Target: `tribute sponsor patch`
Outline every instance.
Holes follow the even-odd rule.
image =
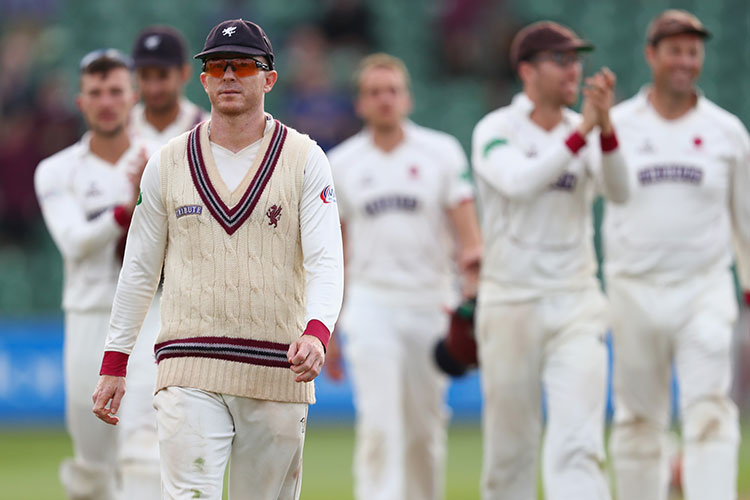
[[[331,203],[336,203],[336,198],[334,190],[332,186],[328,184],[322,191],[320,195],[321,200],[326,204]]]
[[[674,183],[701,184],[703,177],[703,172],[701,168],[675,164],[667,164],[665,165],[658,165],[642,169],[638,173],[638,180],[641,185],[647,185],[665,183],[669,182]]]
[[[201,215],[203,207],[200,205],[187,205],[179,207],[175,211],[177,218],[187,215]]]
[[[388,196],[382,197],[369,202],[365,206],[365,210],[368,216],[375,216],[390,212],[416,212],[420,207],[419,201],[416,197],[401,195],[390,195]]]

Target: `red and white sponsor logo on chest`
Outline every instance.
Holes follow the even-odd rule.
[[[324,204],[336,203],[336,198],[333,186],[328,185],[321,191],[320,198]]]

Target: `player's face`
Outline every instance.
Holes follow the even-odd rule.
[[[704,44],[702,39],[696,35],[684,34],[665,38],[658,42],[656,46],[646,46],[646,58],[651,68],[653,81],[655,85],[678,94],[692,93],[696,82],[701,72],[704,60]]]
[[[263,106],[265,94],[271,91],[277,79],[277,74],[275,70],[268,71],[260,70],[255,74],[247,76],[238,76],[231,65],[227,65],[222,77],[213,76],[205,72],[200,75],[201,81],[212,105],[212,110],[228,116],[237,116],[251,111]],[[226,58],[230,63],[232,58]],[[261,58],[257,58],[264,62]]]
[[[126,127],[129,114],[137,99],[133,85],[130,71],[124,68],[116,68],[111,70],[106,74],[82,74],[80,82],[80,91],[76,101],[81,112],[90,130],[97,134],[109,137],[117,135]]]
[[[412,103],[404,74],[393,67],[371,67],[364,70],[359,79],[359,92],[356,104],[357,113],[367,125],[376,129],[390,129],[400,126],[401,121],[406,118],[411,110]]]
[[[189,77],[190,67],[186,65],[182,67],[167,67],[149,66],[137,68],[137,80],[142,100],[147,110],[157,113],[164,113],[173,110],[178,104],[183,87]]]
[[[577,103],[582,75],[582,63],[579,55],[575,50],[565,52],[542,52],[535,57],[532,64],[533,68],[532,75],[533,83],[540,97],[556,106],[571,106]]]

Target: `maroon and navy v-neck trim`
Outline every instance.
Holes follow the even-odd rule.
[[[193,183],[201,198],[208,208],[211,214],[229,235],[233,234],[251,214],[273,173],[281,153],[287,134],[287,128],[276,119],[271,139],[256,173],[242,197],[234,207],[228,207],[217,191],[210,179],[203,156],[200,138],[200,124],[189,133],[187,145],[187,154]]]

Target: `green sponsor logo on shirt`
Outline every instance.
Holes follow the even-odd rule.
[[[142,191],[139,191],[139,196],[136,205],[140,205],[142,201]]]
[[[484,146],[483,155],[486,158],[491,150],[496,147],[505,145],[509,142],[504,138],[495,138],[491,140]]]

